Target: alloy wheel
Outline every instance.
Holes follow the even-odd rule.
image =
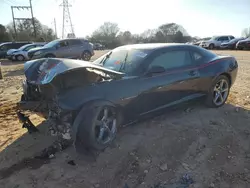
[[[23,61],[24,59],[25,58],[21,55],[18,55],[17,58],[18,61]]]
[[[213,92],[213,101],[216,106],[219,106],[223,104],[226,100],[228,96],[229,92],[229,85],[227,81],[228,80],[222,79],[218,81],[215,86]]]
[[[97,117],[95,123],[95,137],[97,142],[104,145],[110,143],[115,138],[117,130],[117,121],[115,113],[113,108],[108,107],[104,107],[100,112]]]

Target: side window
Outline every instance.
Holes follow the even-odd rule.
[[[13,44],[13,48],[17,49],[26,44],[19,43],[15,43],[17,44]]]
[[[203,61],[203,57],[200,53],[193,51],[192,50],[191,54],[193,58],[193,59],[197,65],[197,63],[201,63],[202,59]]]
[[[11,44],[7,44],[5,47],[6,51],[7,50],[15,48],[16,47]]]
[[[61,48],[63,47],[67,47],[68,46],[68,42],[66,41],[60,41],[58,46]]]
[[[83,43],[79,40],[69,40],[69,45],[81,45]]]
[[[34,45],[32,45],[27,47],[23,50],[26,51],[27,51],[37,46]]]
[[[235,38],[232,36],[229,37],[231,41],[233,39]]]
[[[150,69],[153,66],[161,66],[165,68],[166,70],[171,69],[183,67],[192,65],[192,63],[190,55],[188,51],[171,51],[162,54],[158,56],[153,60],[149,66]]]
[[[230,39],[226,36],[222,37],[219,37],[222,39],[219,41],[228,41]]]
[[[223,37],[220,37],[216,40],[219,41],[223,41]]]

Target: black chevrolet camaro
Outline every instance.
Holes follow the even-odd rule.
[[[198,46],[183,44],[137,44],[118,47],[99,58],[92,63],[78,60],[62,59],[51,58],[34,60],[26,62],[24,66],[26,79],[23,83],[23,88],[24,92],[20,102],[18,103],[19,113],[28,110],[42,115],[49,123],[51,132],[59,136],[64,139],[73,140],[77,150],[84,147],[101,150],[108,146],[116,136],[117,130],[121,125],[128,124],[150,113],[190,100],[205,96],[205,103],[210,107],[219,107],[223,105],[227,99],[231,87],[236,79],[238,67],[237,61],[234,57],[226,56],[219,56]]]

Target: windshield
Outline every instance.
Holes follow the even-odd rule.
[[[115,49],[102,56],[93,62],[93,63],[101,65],[106,68],[109,69],[120,72],[122,72],[128,75],[131,75],[139,65],[145,58],[148,54],[149,50],[130,49],[122,48],[119,48]]]
[[[20,50],[23,50],[27,47],[32,46],[29,44],[22,46],[18,49]]]
[[[217,36],[213,36],[210,40],[216,40],[218,37]]]
[[[44,44],[44,48],[51,48],[58,44],[59,41],[57,40],[53,40],[55,41],[52,41],[48,43],[45,45]]]

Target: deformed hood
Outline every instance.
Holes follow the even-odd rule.
[[[39,85],[47,84],[51,82],[55,77],[61,74],[71,71],[82,69],[84,70],[89,69],[100,71],[103,73],[114,76],[116,78],[121,78],[124,74],[120,72],[112,71],[114,70],[107,69],[101,66],[95,65],[90,62],[85,61],[68,59],[50,58],[42,58],[44,59],[33,60],[29,61],[24,64],[24,69],[25,75],[28,81],[31,83]]]

